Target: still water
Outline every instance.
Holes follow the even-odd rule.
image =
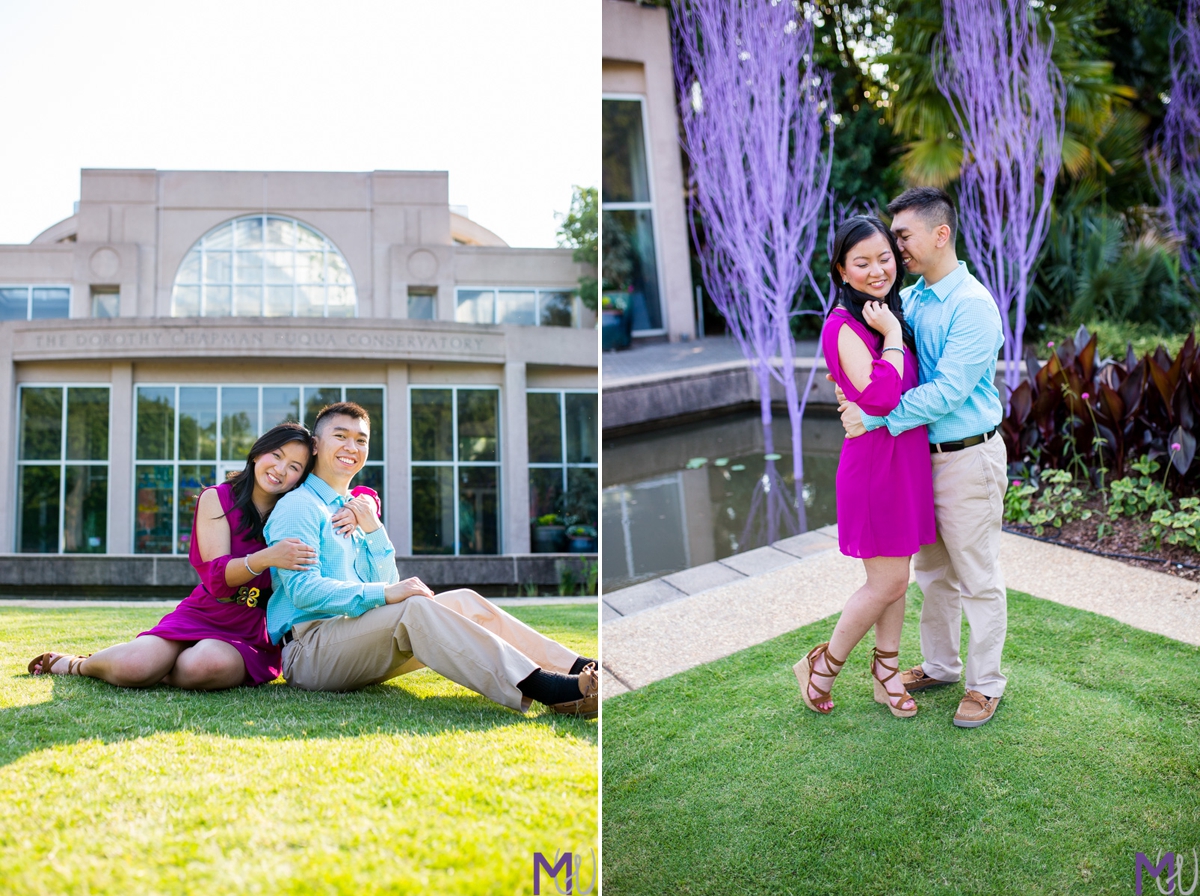
[[[603,589],[609,591],[752,549],[835,522],[835,475],[844,433],[837,415],[805,416],[803,428],[804,477],[801,507],[795,499],[790,428],[786,414],[774,418],[769,439],[756,411],[699,423],[663,428],[654,432],[603,441],[602,546]]]

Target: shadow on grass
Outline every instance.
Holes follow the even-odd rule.
[[[1132,889],[1135,852],[1184,851],[1200,845],[1200,649],[1090,614],[1010,591],[1005,663],[1009,686],[993,720],[977,730],[952,726],[961,685],[917,694],[920,711],[913,719],[894,719],[872,699],[868,670],[870,635],[851,655],[833,690],[834,714],[822,717],[804,709],[790,665],[830,635],[836,616],[606,702],[603,795],[606,892],[771,893],[1008,893],[1127,892]],[[902,667],[919,661],[919,592],[912,588],[901,649]]]
[[[348,693],[307,692],[279,683],[211,692],[186,691],[163,685],[145,689],[122,689],[96,679],[61,675],[49,676],[52,699],[27,702],[30,686],[41,688],[45,678],[29,676],[23,669],[0,684],[0,694],[9,705],[0,710],[0,765],[7,765],[34,751],[91,740],[113,743],[164,733],[181,732],[207,736],[275,740],[354,738],[363,735],[434,737],[444,734],[518,728],[547,728],[595,746],[598,742],[597,722],[553,713],[535,704],[528,716],[499,705],[424,669],[381,684]],[[551,637],[578,641],[595,635],[586,631],[586,617],[574,612],[521,614]],[[16,657],[35,654],[41,647],[26,647],[32,633],[8,624],[4,639],[10,669],[17,665]],[[121,640],[102,631],[90,633],[84,651]]]

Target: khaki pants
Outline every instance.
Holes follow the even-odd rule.
[[[340,616],[296,625],[295,639],[283,649],[283,674],[289,684],[306,690],[347,691],[375,684],[427,666],[450,680],[518,711],[526,711],[531,703],[515,686],[539,668],[567,674],[578,655],[565,647],[545,637],[471,590],[461,589],[436,595],[433,599],[414,597],[370,610],[359,617]]]
[[[969,632],[965,687],[995,698],[1002,695],[1007,681],[1000,668],[1007,626],[1006,595],[999,557],[1004,495],[1007,484],[1007,463],[1004,442],[997,434],[986,443],[950,453],[932,454],[933,484],[938,539],[935,544],[923,546],[914,561],[915,576],[924,596],[920,628],[924,672],[937,680],[958,681],[964,669],[960,657],[961,617],[966,616]]]

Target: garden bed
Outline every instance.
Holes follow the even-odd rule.
[[[1175,545],[1164,542],[1156,548],[1152,543],[1150,518],[1120,516],[1115,520],[1108,519],[1105,498],[1099,493],[1095,493],[1082,504],[1083,509],[1092,511],[1091,519],[1070,521],[1061,527],[1045,527],[1041,536],[1037,535],[1033,526],[1005,523],[1004,530],[1020,535],[1102,555],[1136,567],[1167,573],[1193,581],[1200,581],[1200,554],[1182,545]],[[1103,525],[1103,536],[1098,535]],[[1149,542],[1149,550],[1143,549]]]

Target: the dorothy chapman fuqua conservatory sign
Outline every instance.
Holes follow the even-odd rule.
[[[465,360],[490,360],[504,358],[504,334],[475,332],[463,333],[438,330],[365,329],[361,327],[331,327],[325,323],[310,327],[283,326],[173,327],[156,322],[148,326],[111,328],[23,329],[14,333],[13,352],[16,360],[119,355],[142,356],[204,354],[332,354],[353,353],[360,356],[403,357],[455,357]]]

